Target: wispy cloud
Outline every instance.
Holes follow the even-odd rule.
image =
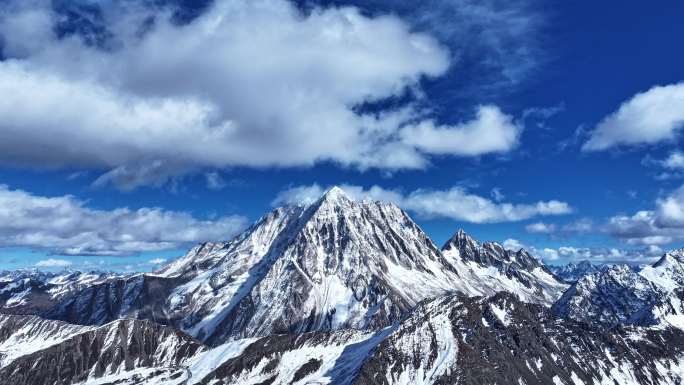
[[[593,220],[589,218],[581,218],[566,224],[561,227],[562,231],[566,233],[577,234],[587,234],[595,230],[595,228]]]
[[[61,259],[57,259],[49,258],[51,259],[42,260],[38,261],[35,265],[36,267],[45,268],[65,268],[69,267],[73,265],[73,263],[67,260]]]
[[[537,67],[547,59],[540,33],[545,24],[546,16],[536,1],[501,2],[494,0],[429,0],[418,2],[400,2],[388,0],[357,1],[361,5],[374,4],[383,9],[393,9],[412,24],[415,29],[429,31],[448,46],[454,57],[453,71],[461,77],[469,78],[461,92],[484,94],[501,91],[524,82]]]
[[[206,185],[208,189],[213,190],[221,190],[227,186],[227,182],[223,178],[218,172],[208,172],[204,174],[206,181]]]
[[[505,198],[505,196],[500,188],[496,187],[491,189],[490,194],[492,198],[495,202],[500,202],[504,200]]]
[[[679,179],[684,178],[684,154],[679,150],[673,150],[663,159],[656,159],[648,153],[642,160],[642,165],[649,167],[653,167],[657,169],[657,171],[653,176],[655,180],[660,181]]]
[[[661,165],[667,169],[678,170],[684,169],[684,154],[680,151],[674,151],[669,154],[669,156],[661,162]]]

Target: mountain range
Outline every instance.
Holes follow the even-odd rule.
[[[401,208],[391,203],[352,199],[340,188],[332,188],[313,204],[275,208],[234,239],[198,245],[181,257],[153,273],[121,274],[90,272],[45,273],[34,271],[0,273],[0,384],[408,384],[627,384],[679,384],[684,378],[684,288],[684,251],[676,250],[640,270],[619,265],[604,269],[584,263],[562,269],[549,267],[524,250],[508,250],[496,242],[478,242],[459,229],[440,249]]]
[[[549,269],[558,277],[566,282],[573,283],[585,276],[596,272],[600,270],[601,266],[596,265],[587,260],[584,260],[576,263],[572,262],[565,265],[557,266],[549,266]]]

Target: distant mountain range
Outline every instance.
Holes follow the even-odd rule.
[[[577,263],[571,262],[565,265],[559,266],[549,266],[549,269],[558,277],[567,282],[572,283],[577,281],[587,275],[597,272],[601,269],[601,266],[592,264],[590,261],[585,260]]]
[[[573,284],[553,306],[554,313],[564,317],[591,323],[600,323],[608,326],[625,325],[650,326],[664,328],[669,327],[684,328],[684,287],[684,248],[664,254],[655,264],[637,270],[625,265],[617,265],[605,268],[583,277]]]
[[[393,203],[351,200],[340,188],[333,188],[311,205],[278,208],[265,215],[243,233],[227,242],[203,243],[153,274],[6,272],[0,278],[0,384],[468,384],[680,384],[684,379],[684,288],[684,251],[667,253],[659,262],[638,271],[620,265],[602,269],[585,262],[552,269],[524,250],[508,250],[494,242],[480,243],[460,230],[439,249],[411,218]]]

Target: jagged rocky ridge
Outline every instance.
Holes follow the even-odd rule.
[[[548,274],[540,277],[549,279],[541,284],[533,272],[526,275],[527,280],[521,280],[521,275],[503,279],[497,274],[479,275],[454,255],[438,250],[424,232],[398,207],[389,203],[351,200],[340,189],[333,189],[311,206],[276,209],[241,236],[227,244],[205,246],[161,272],[168,277],[193,276],[192,280],[178,288],[169,299],[172,308],[182,315],[181,328],[208,342],[219,342],[234,337],[256,336],[288,332],[298,333],[315,330],[334,330],[346,328],[377,328],[396,322],[421,300],[457,291],[471,295],[491,294],[517,284],[516,292],[527,300],[550,303],[560,295],[564,286]],[[513,266],[508,272],[537,268],[530,266]],[[496,271],[507,269],[510,265],[489,266]]]
[[[496,292],[503,291],[513,293],[526,302],[549,304],[558,299],[567,287],[542,262],[523,249],[515,251],[506,249],[501,245],[495,242],[479,243],[460,229],[442,248],[443,255],[462,275],[467,282],[487,282]]]
[[[56,298],[33,314],[84,325],[100,325],[119,318],[146,319],[175,327],[211,345],[237,338],[351,328],[374,330],[397,322],[422,300],[455,292],[471,295],[490,295],[502,290],[511,291],[525,301],[552,304],[566,287],[539,261],[523,251],[510,251],[495,243],[478,243],[460,230],[440,251],[406,213],[394,204],[374,201],[354,201],[338,188],[333,188],[316,202],[307,206],[278,208],[263,217],[242,234],[227,242],[202,244],[155,274],[110,277]]]

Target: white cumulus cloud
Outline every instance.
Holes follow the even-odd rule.
[[[0,135],[0,162],[38,167],[81,167],[107,171],[94,184],[130,189],[145,184],[160,185],[172,176],[204,168],[238,166],[307,166],[326,161],[355,168],[412,169],[427,167],[432,155],[473,156],[511,151],[517,144],[522,128],[495,105],[479,106],[472,118],[461,119],[461,124],[445,125],[433,120],[419,102],[376,113],[361,113],[357,106],[411,93],[420,94],[421,79],[442,76],[450,66],[452,53],[430,35],[413,31],[410,25],[393,15],[367,16],[354,7],[316,7],[305,13],[286,0],[216,1],[205,13],[183,25],[162,12],[149,24],[153,10],[131,4],[108,7],[103,18],[114,45],[110,50],[87,44],[80,37],[56,38],[53,25],[58,19],[47,0],[29,2],[9,1],[0,6],[0,31],[7,60],[0,63]]]
[[[684,125],[684,82],[663,86],[657,86],[636,95],[622,104],[619,109],[602,120],[591,133],[589,140],[582,146],[583,150],[590,151],[602,150],[619,145],[651,144],[661,142],[674,140]]]
[[[88,208],[85,203],[71,196],[46,197],[34,195],[22,190],[13,190],[4,185],[0,185],[0,247],[24,247],[45,250],[62,255],[126,255],[146,251],[171,249],[202,241],[229,239],[246,226],[246,219],[239,216],[227,216],[212,220],[197,219],[188,213],[154,208],[99,210]]]
[[[404,142],[428,153],[473,156],[488,153],[507,152],[516,146],[522,127],[515,123],[512,117],[503,113],[495,106],[480,106],[477,111],[477,115],[475,119],[453,126],[439,126],[431,121],[424,121],[416,125],[406,127],[401,132]]]
[[[684,241],[684,185],[656,200],[653,209],[638,211],[631,215],[617,215],[610,218],[604,228],[605,232],[630,244],[660,246],[679,241]]]

